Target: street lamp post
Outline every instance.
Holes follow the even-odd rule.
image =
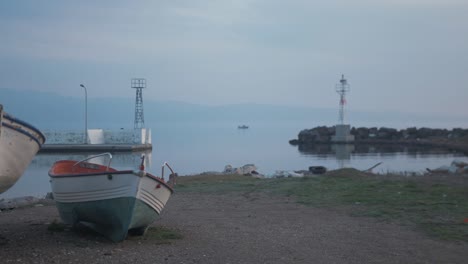
[[[79,85],[83,88],[84,88],[85,94],[85,142],[83,143],[87,144],[88,143],[87,126],[87,91],[86,87],[82,84]]]

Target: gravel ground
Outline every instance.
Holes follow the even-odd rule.
[[[467,263],[468,255],[468,244],[435,240],[403,226],[379,222],[373,218],[353,217],[348,216],[349,209],[334,210],[306,207],[295,203],[288,198],[272,197],[255,193],[249,195],[233,194],[216,195],[210,194],[176,193],[169,201],[161,218],[154,224],[176,230],[183,235],[182,239],[173,240],[164,244],[150,237],[130,238],[120,243],[112,243],[101,237],[88,232],[77,232],[69,230],[62,232],[50,232],[47,227],[55,220],[59,220],[55,205],[48,203],[38,206],[0,212],[0,263],[258,263]]]

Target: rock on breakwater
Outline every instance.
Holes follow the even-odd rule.
[[[412,127],[399,130],[393,128],[381,127],[380,128],[374,127],[369,128],[363,127],[352,127],[349,133],[355,137],[355,144],[363,143],[378,144],[392,143],[403,144],[409,144],[422,145],[452,148],[458,150],[468,153],[468,129],[459,128],[449,129],[437,129],[423,127],[421,128]],[[308,145],[324,143],[332,143],[331,139],[335,132],[335,127],[319,126],[311,129],[305,129],[299,132],[297,139],[293,139],[288,142],[293,145]]]

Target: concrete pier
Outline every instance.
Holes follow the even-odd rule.
[[[44,144],[39,151],[39,153],[49,153],[72,152],[130,152],[137,151],[152,150],[152,144]]]
[[[88,129],[86,138],[83,131],[45,131],[46,142],[42,147],[39,152],[107,152],[125,152],[151,150],[152,149],[151,136],[151,129],[142,128],[140,129],[125,129],[115,130],[93,129]],[[85,137],[87,140],[86,144],[84,141]]]

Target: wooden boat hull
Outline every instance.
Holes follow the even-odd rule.
[[[38,129],[27,123],[11,116],[4,112],[0,104],[0,193],[4,192],[13,186],[22,175],[42,145],[45,141],[45,137]]]
[[[78,224],[84,224],[113,241],[118,242],[124,240],[128,233],[143,234],[147,227],[157,219],[174,190],[161,179],[143,171],[113,171],[94,173],[85,173],[61,175],[55,174],[51,169],[50,173],[52,190],[61,219],[67,224],[74,226]]]

